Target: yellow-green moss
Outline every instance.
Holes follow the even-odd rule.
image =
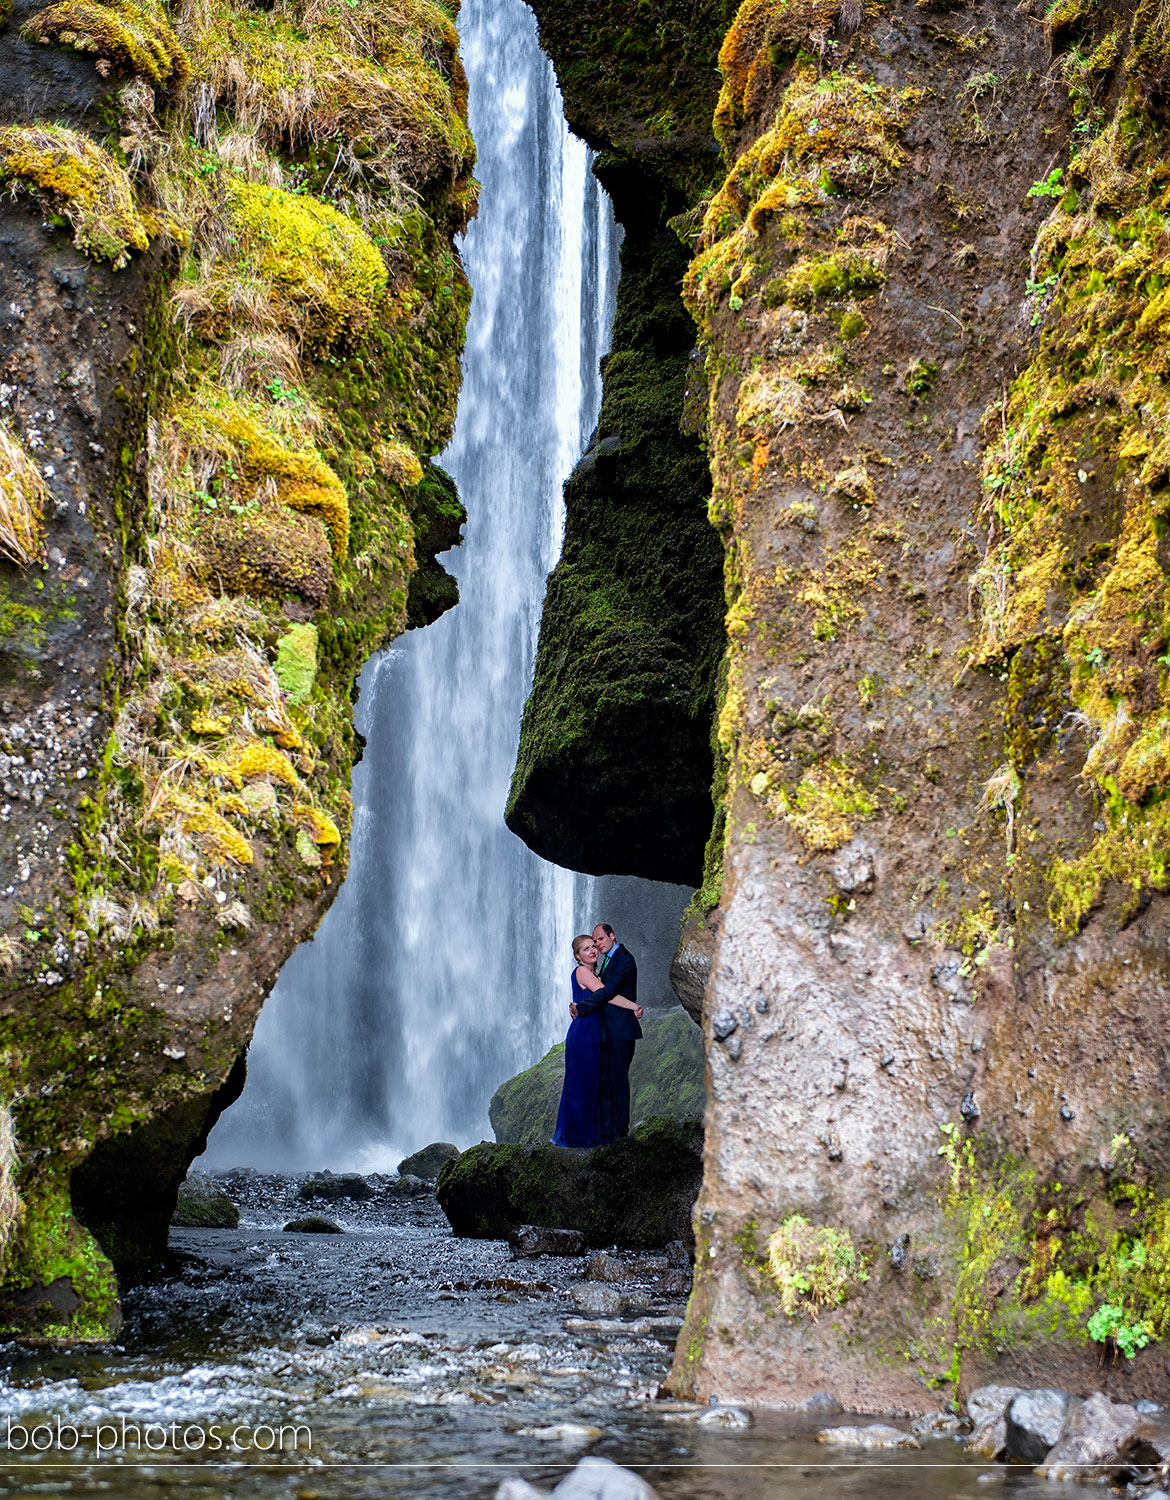
[[[299,328],[314,343],[328,343],[343,335],[354,338],[369,326],[388,276],[382,257],[362,227],[326,203],[259,184],[232,180],[225,185],[227,217],[236,235],[238,251],[246,263],[266,284],[271,308],[278,321]],[[222,287],[225,297],[231,295],[229,285]]]
[[[187,57],[162,9],[134,0],[62,0],[31,17],[23,30],[33,39],[46,44],[67,45],[99,56],[149,80],[155,85],[180,84],[190,72]]]
[[[278,680],[289,702],[294,705],[304,702],[310,695],[316,675],[318,636],[316,628],[310,624],[293,625],[278,641],[275,669]]]
[[[149,242],[148,228],[139,210],[129,178],[112,156],[87,136],[62,126],[38,124],[29,126],[10,126],[0,129],[0,183],[6,183],[13,196],[25,191],[38,200],[50,213],[59,213],[73,226],[75,246],[96,259],[109,259],[117,269],[128,263],[131,249],[145,250]]]

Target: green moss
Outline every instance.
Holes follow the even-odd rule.
[[[61,0],[34,15],[24,26],[25,33],[36,41],[52,45],[67,45],[84,52],[93,53],[160,86],[181,84],[190,72],[187,57],[162,9],[136,0]]]
[[[311,693],[317,670],[317,630],[312,624],[293,625],[278,641],[275,671],[282,690],[292,705],[303,703]]]
[[[28,192],[51,213],[59,213],[73,225],[75,246],[96,259],[109,259],[117,269],[128,263],[131,249],[144,250],[149,243],[148,226],[139,210],[129,178],[112,156],[87,136],[59,125],[39,124],[29,126],[13,125],[0,129],[0,182],[7,183],[13,192]]]

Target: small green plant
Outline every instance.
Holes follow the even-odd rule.
[[[905,385],[908,393],[917,396],[924,395],[931,390],[937,377],[939,368],[937,364],[918,357],[911,363],[906,372]]]
[[[839,1306],[869,1278],[866,1258],[854,1245],[848,1231],[825,1225],[815,1227],[803,1215],[793,1214],[768,1239],[767,1258],[769,1271],[779,1291],[782,1310],[791,1318],[806,1306],[815,1319],[820,1309],[827,1306]]]
[[[1089,1318],[1087,1327],[1090,1338],[1097,1342],[1107,1345],[1111,1344],[1123,1353],[1127,1359],[1132,1359],[1136,1353],[1150,1343],[1154,1335],[1153,1326],[1147,1321],[1126,1322],[1124,1308],[1118,1305],[1104,1303]]]
[[[1063,168],[1056,168],[1045,180],[1034,182],[1029,189],[1027,196],[1032,197],[1043,197],[1058,198],[1062,197],[1065,190],[1062,184]]]

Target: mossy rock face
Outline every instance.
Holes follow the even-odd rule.
[[[437,1182],[437,1198],[457,1236],[502,1239],[523,1224],[579,1230],[591,1246],[619,1245],[631,1248],[653,1248],[677,1239],[692,1242],[691,1210],[701,1182],[703,1134],[700,1122],[657,1118],[645,1121],[629,1138],[589,1152],[551,1147],[481,1143],[445,1165]]]
[[[603,402],[595,441],[565,486],[566,532],[562,558],[548,581],[532,693],[526,706],[506,822],[533,850],[557,863],[585,872],[628,874],[698,885],[712,817],[710,728],[723,641],[722,547],[707,520],[708,464],[697,436],[683,434],[681,423],[694,331],[677,294],[687,254],[665,222],[679,203],[643,172],[613,160],[599,172],[626,227],[612,348],[603,365]]]
[[[0,62],[0,211],[7,291],[23,314],[0,327],[0,373],[21,395],[4,415],[0,491],[22,497],[0,584],[0,771],[22,783],[0,835],[0,1117],[12,1118],[15,1198],[0,1267],[0,1330],[71,1338],[108,1336],[118,1323],[116,1280],[158,1265],[181,1183],[282,963],[315,928],[342,881],[352,812],[353,684],[368,654],[455,601],[431,553],[457,542],[461,511],[452,487],[428,465],[451,437],[469,290],[453,241],[475,208],[465,86],[451,14],[428,0],[258,9],[235,0],[169,13],[154,0],[17,0]],[[361,179],[333,169],[360,159]]]
[[[701,1115],[704,1105],[703,1049],[701,1032],[683,1009],[660,1015],[648,1014],[642,1019],[643,1037],[637,1044],[630,1071],[631,1119],[636,1123],[655,1117],[689,1119]],[[564,1076],[564,1043],[559,1043],[531,1068],[502,1084],[493,1095],[488,1113],[498,1142],[531,1145],[548,1143],[554,1133]]]
[[[434,1181],[445,1163],[460,1154],[458,1148],[451,1142],[435,1142],[412,1154],[399,1163],[398,1171],[401,1177],[412,1176],[428,1182]]]

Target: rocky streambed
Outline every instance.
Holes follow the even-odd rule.
[[[912,1446],[877,1446],[869,1423],[835,1410],[825,1398],[801,1412],[756,1412],[663,1399],[662,1390],[682,1316],[687,1274],[677,1246],[659,1254],[616,1250],[515,1256],[506,1241],[457,1239],[424,1184],[368,1177],[368,1198],[340,1196],[322,1180],[237,1173],[220,1180],[241,1211],[236,1228],[177,1228],[172,1232],[173,1272],[128,1294],[121,1343],[101,1348],[50,1352],[7,1347],[0,1377],[0,1404],[10,1445],[0,1493],[157,1497],[175,1488],[209,1500],[228,1492],[257,1497],[439,1496],[486,1500],[516,1477],[550,1491],[588,1454],[636,1469],[665,1500],[744,1500],[761,1495],[797,1500],[825,1493],[935,1500],[994,1494],[1067,1496],[1068,1487],[968,1452],[954,1421],[892,1429]],[[342,1232],[301,1233],[282,1226],[311,1212],[331,1218]],[[825,1443],[825,1432],[861,1426],[861,1442]]]

